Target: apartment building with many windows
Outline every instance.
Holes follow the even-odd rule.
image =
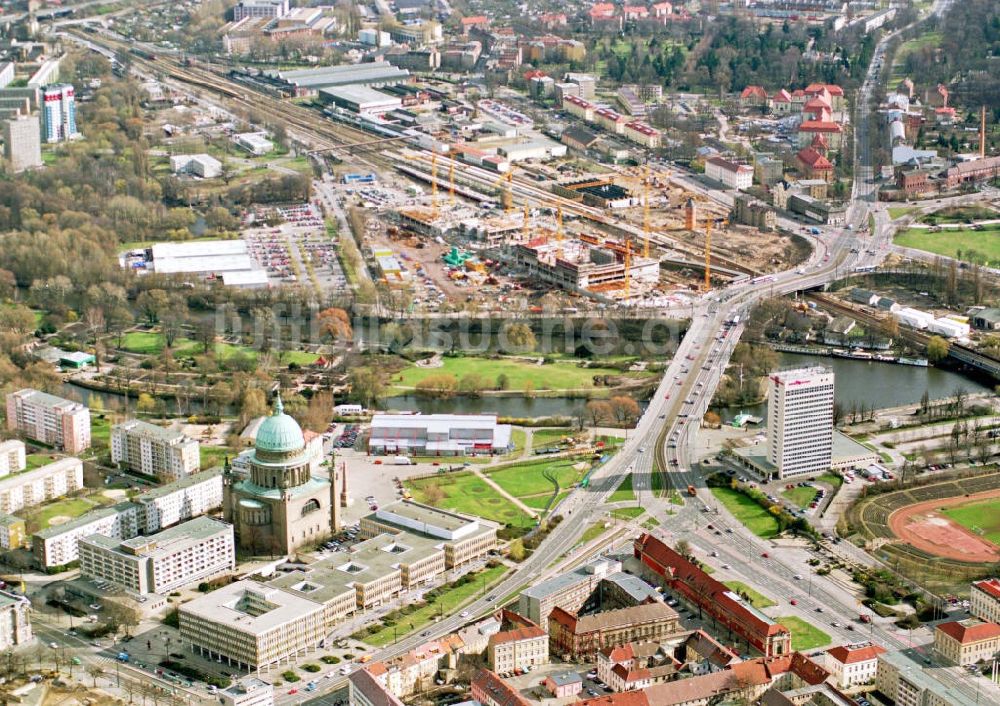
[[[134,502],[140,506],[140,527],[142,532],[148,534],[203,514],[220,507],[223,501],[223,476],[221,470],[213,469],[192,474],[166,485],[151,489],[134,498]]]
[[[490,636],[487,649],[487,663],[490,670],[501,675],[512,674],[516,671],[528,671],[549,662],[549,638],[545,630],[515,614],[504,611],[504,620],[512,619],[512,624],[509,628]]]
[[[199,517],[152,535],[135,537],[124,541],[97,534],[80,539],[78,547],[81,573],[85,577],[105,580],[135,594],[155,593],[164,595],[173,590],[232,571],[235,567],[233,528],[229,524],[207,517]]]
[[[934,630],[934,649],[945,659],[960,666],[966,666],[985,660],[992,660],[1000,650],[1000,625],[975,618],[969,618],[961,621],[952,621],[938,624]]]
[[[32,537],[32,548],[35,559],[42,569],[49,570],[67,566],[78,560],[78,543],[81,538],[95,534],[100,534],[121,539],[127,539],[137,535],[139,526],[138,505],[130,502],[123,502],[116,505],[94,510],[62,524],[52,526],[35,533]]]
[[[554,607],[548,618],[548,629],[550,641],[550,651],[559,655],[569,655],[574,658],[594,658],[599,650],[609,646],[637,641],[658,641],[679,630],[679,615],[664,603],[649,603],[626,608],[605,611],[595,614],[580,616],[558,607]]]
[[[31,603],[25,596],[0,591],[0,650],[7,650],[30,641],[33,636],[30,618]]]
[[[0,513],[11,514],[23,508],[35,506],[79,490],[83,487],[83,464],[78,458],[63,458],[34,470],[14,474],[0,479]]]
[[[775,468],[778,478],[825,472],[830,469],[832,460],[833,432],[834,373],[826,368],[817,366],[783,371],[771,375],[769,379],[769,401],[767,426],[769,461]]]
[[[578,612],[606,577],[621,571],[622,566],[620,562],[609,559],[599,559],[571,571],[553,577],[530,586],[521,592],[518,601],[517,613],[538,625],[547,625],[549,614],[556,605],[570,612]]]
[[[164,482],[171,482],[197,472],[200,466],[199,443],[180,432],[171,430],[143,421],[133,419],[113,426],[111,432],[111,461],[132,471],[155,477]]]
[[[19,433],[30,439],[62,450],[70,454],[78,454],[91,446],[90,410],[83,404],[32,389],[23,389],[6,395],[7,430],[12,432]]]
[[[26,469],[26,457],[25,446],[23,442],[19,440],[14,439],[0,442],[0,477],[9,475]]]

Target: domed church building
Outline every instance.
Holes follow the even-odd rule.
[[[254,451],[250,459],[248,477],[240,478],[227,469],[224,479],[224,516],[233,526],[239,546],[253,553],[289,554],[302,545],[313,543],[330,535],[332,527],[339,525],[339,511],[334,492],[335,484],[329,480],[312,476],[303,433],[298,423],[284,412],[279,394],[275,402],[272,414],[263,421],[256,435]]]

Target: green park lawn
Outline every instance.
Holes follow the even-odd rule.
[[[563,427],[559,428],[542,428],[534,429],[532,433],[532,448],[537,449],[557,445],[564,437],[572,435],[570,429]]]
[[[535,524],[532,519],[482,480],[469,472],[456,472],[407,481],[406,486],[416,501],[466,514],[474,515],[503,524],[526,528],[531,528]]]
[[[911,212],[916,210],[917,207],[890,207],[888,210],[890,218],[894,220]]]
[[[637,506],[632,507],[627,507],[615,509],[611,513],[612,517],[623,520],[629,520],[634,519],[644,514],[645,510]]]
[[[634,501],[636,498],[632,485],[632,475],[630,474],[623,479],[623,480],[616,490],[613,492],[608,501],[612,503],[626,501]]]
[[[595,539],[604,533],[608,529],[603,521],[592,523],[583,534],[580,541],[585,544]]]
[[[157,355],[162,352],[165,344],[163,334],[156,332],[141,332],[133,331],[125,334],[122,343],[122,349],[129,352],[144,355]],[[214,349],[217,357],[226,360],[239,353],[246,355],[252,359],[256,359],[258,352],[251,347],[217,342]],[[187,338],[181,337],[174,342],[174,356],[193,356],[202,354],[202,344]],[[312,364],[317,358],[317,354],[300,351],[287,351],[282,354],[282,362],[286,364],[295,363],[301,365]]]
[[[831,641],[830,636],[804,620],[796,616],[785,616],[774,619],[779,623],[788,628],[792,634],[792,649],[796,651],[805,651],[828,645]]]
[[[200,469],[205,470],[223,465],[227,456],[231,460],[237,455],[231,448],[222,446],[212,446],[200,445],[199,449],[200,459]]]
[[[751,531],[761,538],[772,538],[778,534],[778,523],[776,519],[751,499],[731,488],[719,487],[710,488],[716,498],[743,524]]]
[[[489,472],[489,477],[510,494],[519,498],[545,493],[551,494],[555,489],[553,482],[544,476],[546,472],[554,478],[561,489],[569,488],[580,481],[591,465],[587,460],[564,458],[528,462]],[[578,470],[573,467],[582,463],[587,466]]]
[[[733,580],[722,582],[733,591],[741,595],[745,595],[749,598],[751,605],[759,609],[770,607],[776,605],[774,601],[768,598],[743,582]]]
[[[405,390],[414,388],[419,382],[429,377],[440,375],[451,375],[458,379],[468,375],[479,375],[488,386],[492,386],[501,374],[506,375],[510,390],[561,390],[594,388],[593,377],[600,375],[625,375],[629,377],[648,377],[648,373],[623,373],[613,368],[579,368],[575,362],[561,361],[540,365],[517,359],[491,359],[467,356],[466,357],[444,357],[442,366],[437,368],[408,367],[392,378],[392,385]]]
[[[356,635],[359,639],[373,646],[381,647],[413,631],[421,629],[438,615],[449,616],[456,612],[460,607],[478,594],[482,594],[485,584],[487,588],[496,581],[507,571],[507,567],[502,564],[474,575],[475,579],[463,585],[446,590],[434,600],[407,615],[400,615],[396,618],[395,633],[393,626],[386,626],[378,632],[367,636]]]
[[[959,252],[965,254],[973,250],[991,264],[1000,263],[1000,226],[986,226],[982,230],[960,229],[946,229],[935,233],[925,229],[910,228],[896,235],[894,242],[898,245],[956,258]]]
[[[52,463],[60,458],[62,456],[44,453],[26,454],[26,466],[25,471],[31,471],[48,464]]]
[[[781,496],[801,508],[807,508],[814,498],[816,493],[816,488],[812,487],[800,487],[796,486],[791,489],[786,489],[781,492]]]
[[[991,499],[959,505],[943,509],[941,513],[964,527],[982,536],[994,544],[1000,546],[1000,499]]]
[[[75,518],[95,508],[95,503],[87,499],[81,498],[67,498],[62,500],[41,506],[37,513],[32,514],[32,519],[36,521],[41,529],[49,527],[53,517],[64,517]]]

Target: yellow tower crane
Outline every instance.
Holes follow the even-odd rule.
[[[437,152],[432,152],[431,161],[431,177],[432,199],[432,207],[434,218],[437,218],[438,214],[438,199],[437,168],[437,160],[438,156]]]
[[[449,159],[449,168],[448,172],[449,184],[449,203],[452,208],[456,205],[455,190],[455,182],[454,178],[455,166],[454,150],[449,149],[448,155]]]
[[[631,276],[630,272],[631,264],[631,240],[626,237],[625,256],[624,263],[625,271],[624,275],[625,291],[625,297],[626,299],[630,298],[630,284]]]
[[[643,181],[643,219],[644,243],[643,254],[644,258],[649,258],[650,254],[650,216],[649,181],[650,173],[648,164],[647,163]]]
[[[706,222],[705,260],[704,283],[705,291],[710,291],[710,282],[711,268],[710,264],[711,252],[711,241],[712,219],[708,219]]]

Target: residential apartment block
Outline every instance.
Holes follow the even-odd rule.
[[[129,420],[111,427],[111,457],[113,463],[120,464],[132,471],[156,477],[165,482],[171,482],[197,472],[200,466],[199,443],[179,432],[170,430],[141,420]]]
[[[288,14],[290,10],[289,0],[240,0],[233,9],[234,21],[238,21],[246,17],[260,17],[274,19],[280,18]]]
[[[887,651],[883,648],[872,643],[862,643],[850,645],[843,645],[828,649],[826,655],[825,666],[834,678],[838,687],[844,689],[873,682],[877,673],[878,657]]]
[[[181,638],[192,645],[200,654],[225,661],[229,665],[242,670],[258,669],[315,649],[328,633],[322,605],[279,588],[249,580],[241,580],[180,605],[179,612]]]
[[[576,569],[530,586],[522,591],[518,600],[517,613],[538,625],[547,625],[549,615],[553,608],[558,606],[569,612],[578,612],[603,579],[621,570],[621,562],[609,559],[599,559]]]
[[[705,161],[705,174],[709,178],[724,184],[727,188],[741,190],[750,188],[753,182],[754,168],[748,165],[732,162],[721,157],[713,157]]]
[[[537,625],[512,612],[502,611],[502,623],[508,628],[490,636],[487,649],[487,664],[492,671],[500,675],[511,674],[517,671],[528,671],[532,668],[549,663],[549,643],[548,634]]]
[[[605,611],[589,615],[579,616],[557,606],[548,615],[548,626],[550,641],[550,651],[558,655],[568,655],[574,658],[592,658],[604,647],[638,641],[655,641],[677,631],[679,627],[679,617],[676,611],[663,603],[649,603],[626,608]]]
[[[66,565],[78,559],[77,542],[83,537],[98,534],[121,540],[130,539],[140,534],[151,534],[178,523],[204,514],[219,507],[222,502],[222,473],[218,469],[197,473],[166,485],[151,489],[137,496],[130,502],[123,502],[111,507],[96,509],[61,525],[52,526],[33,535],[32,546],[36,561],[44,569]]]
[[[445,555],[445,566],[450,569],[462,566],[481,558],[497,547],[497,525],[481,518],[469,517],[418,503],[404,500],[380,508],[373,513],[360,519],[359,534],[362,539],[370,539],[384,533],[397,534],[403,531],[441,540]]]
[[[81,538],[95,534],[99,534],[120,539],[127,539],[138,535],[139,521],[138,505],[130,502],[123,502],[114,506],[96,509],[60,525],[52,526],[35,533],[32,537],[32,550],[36,561],[43,570],[55,569],[59,567],[65,567],[78,560],[78,543]]]
[[[82,404],[32,389],[23,389],[6,395],[7,430],[22,434],[28,438],[64,451],[70,454],[78,454],[91,446],[89,409]]]
[[[123,541],[98,534],[83,538],[78,543],[81,574],[86,577],[105,580],[135,594],[155,593],[165,595],[173,590],[232,571],[235,567],[235,552],[232,526],[208,517],[199,517],[153,535],[141,536]]]
[[[140,529],[142,533],[149,534],[191,518],[204,514],[221,506],[223,501],[223,476],[219,468],[195,473],[168,484],[147,491],[134,498],[134,502],[140,506]]]
[[[366,669],[360,669],[351,673],[348,678],[349,684],[349,703],[358,706],[404,706],[404,703],[391,692]]]
[[[483,706],[531,706],[531,702],[524,698],[519,691],[510,685],[491,670],[481,669],[476,673],[471,684],[470,694],[474,700]]]
[[[942,623],[936,626],[934,632],[934,649],[943,657],[951,662],[963,666],[974,664],[980,661],[993,659],[1000,650],[1000,625],[973,618]]]
[[[970,595],[970,614],[982,620],[1000,624],[1000,579],[992,578],[971,583]]]
[[[11,549],[22,548],[25,544],[28,536],[26,530],[26,524],[24,520],[16,516],[4,514],[0,514],[0,549]]]
[[[26,457],[25,446],[22,441],[14,439],[2,442],[0,442],[0,477],[19,472],[25,469],[26,465]]]
[[[0,479],[0,513],[11,514],[22,508],[38,505],[76,491],[83,487],[83,464],[78,458],[64,458],[31,471],[18,473]]]
[[[33,636],[30,618],[31,605],[29,600],[21,595],[0,591],[0,649],[7,650],[30,641]]]
[[[41,144],[40,123],[37,115],[20,114],[3,120],[4,155],[10,167],[11,171],[15,173],[43,166],[40,146]]]
[[[833,430],[834,373],[826,368],[816,366],[774,373],[769,379],[769,400],[767,425],[769,461],[774,467],[779,478],[824,472],[830,469],[832,460]]]
[[[912,650],[903,650],[884,653],[879,656],[876,675],[875,688],[893,702],[902,706],[973,706],[979,704],[981,700],[970,698],[962,691],[957,690],[938,680],[935,675],[938,670],[926,669],[925,655]]]
[[[46,142],[51,143],[63,142],[80,137],[77,127],[74,88],[71,84],[51,84],[42,89],[41,97],[42,103],[42,133]]]

